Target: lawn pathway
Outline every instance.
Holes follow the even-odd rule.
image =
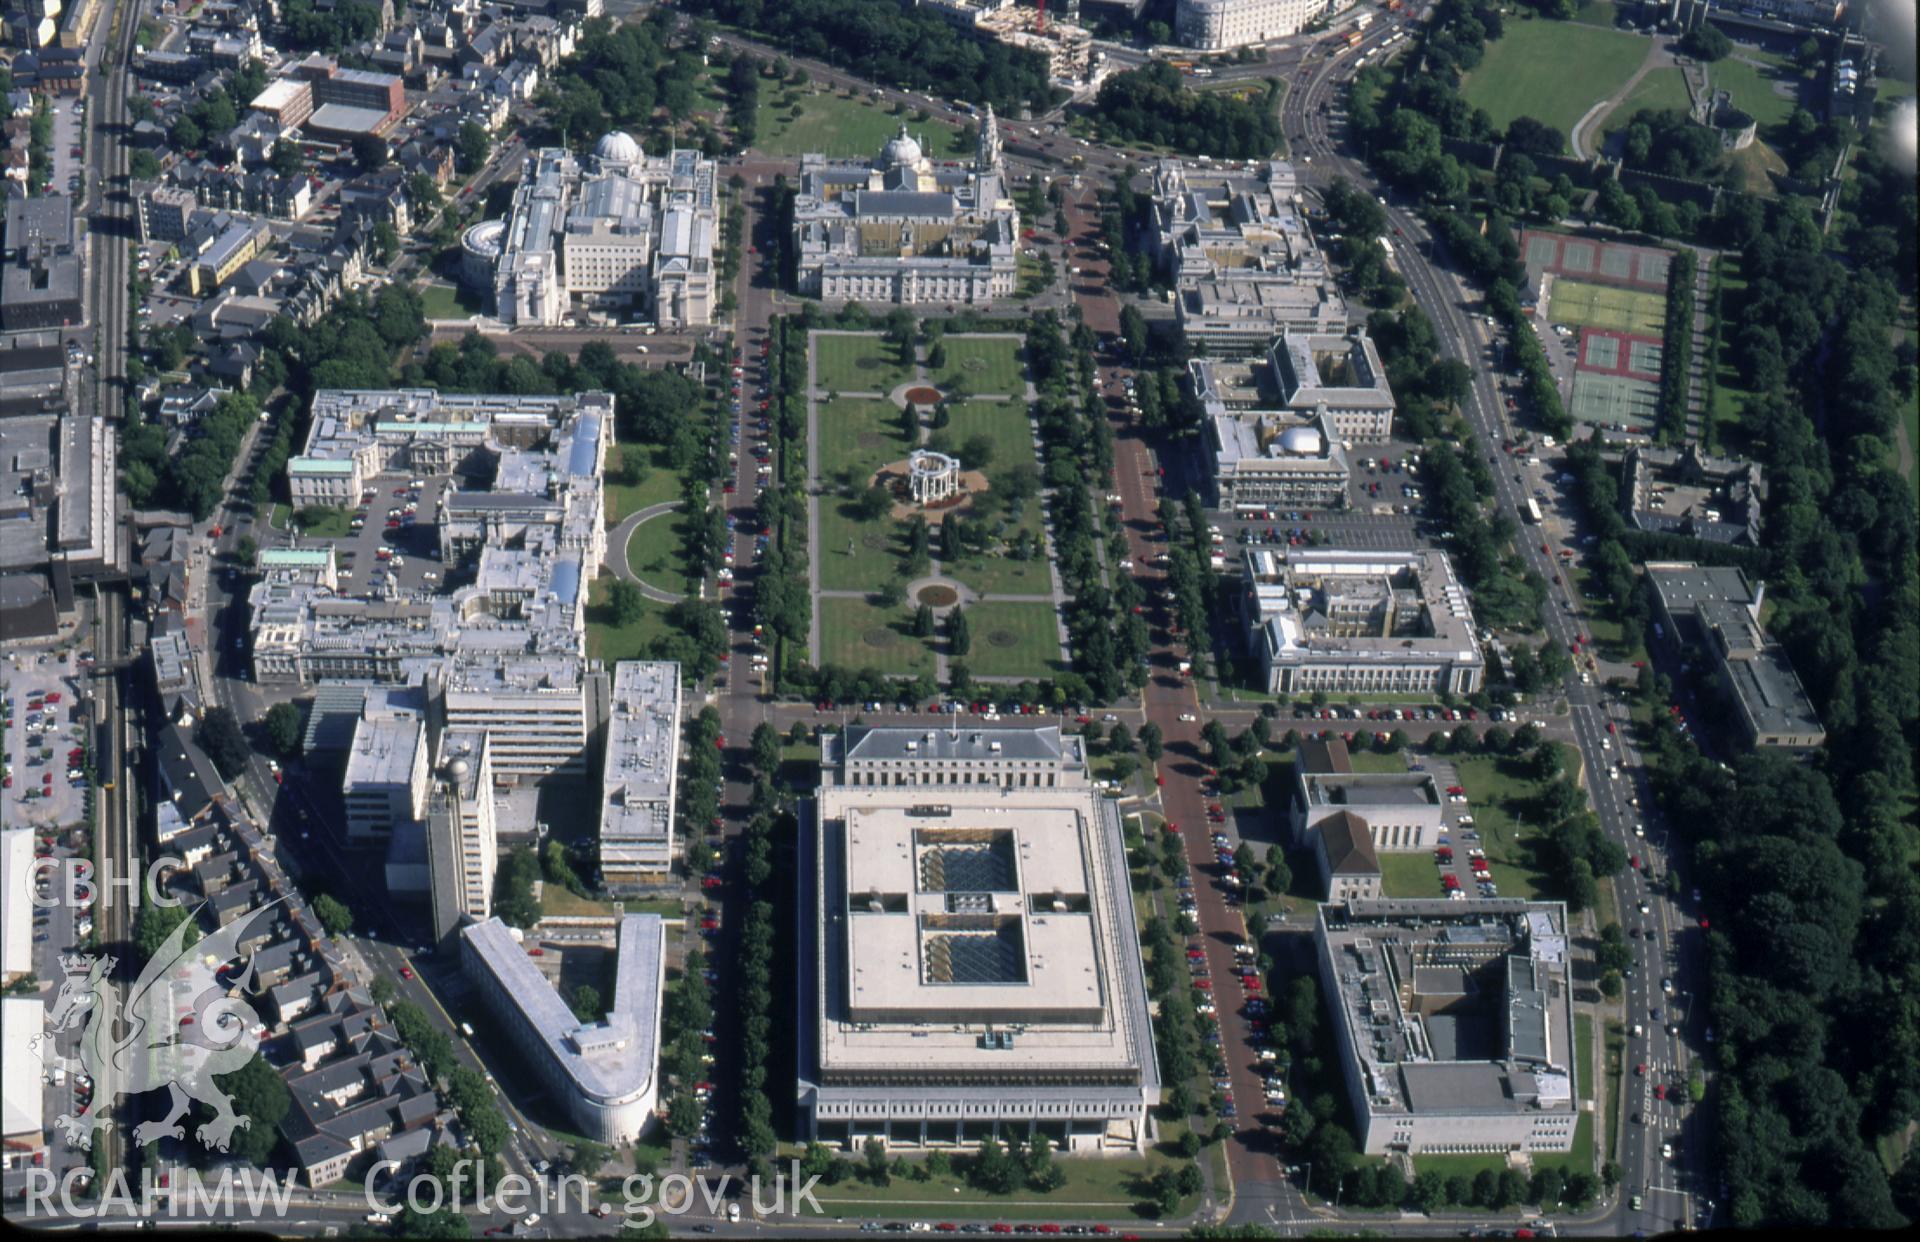
[[[682,501],[670,501],[649,506],[630,514],[620,522],[613,532],[610,543],[616,553],[611,559],[611,566],[617,578],[634,584],[646,598],[668,605],[680,603],[686,597],[652,585],[632,570],[628,555],[628,546],[637,528],[647,521],[664,516],[682,507]]]
[[[1673,60],[1671,53],[1659,39],[1653,39],[1643,62],[1615,93],[1595,104],[1573,127],[1569,137],[1574,157],[1585,161],[1600,153],[1597,148],[1591,151],[1587,149],[1586,137],[1600,130],[1608,116],[1640,83],[1645,76],[1654,69],[1672,66]]]

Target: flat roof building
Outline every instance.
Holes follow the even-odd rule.
[[[1357,900],[1320,906],[1315,929],[1316,956],[1362,1151],[1369,1154],[1561,1153],[1572,1148],[1578,1117],[1577,1076],[1592,1069],[1577,1063],[1566,913],[1561,903],[1498,899]]]
[[[8,900],[0,906],[0,986],[10,985],[17,979],[33,973],[33,904],[29,897],[33,887],[32,872],[36,839],[33,830],[23,827],[10,827],[0,833],[0,891],[8,895]]]
[[[1286,161],[1263,161],[1248,167],[1220,164],[1193,165],[1172,159],[1160,161],[1153,170],[1151,248],[1157,264],[1174,284],[1177,319],[1186,337],[1214,357],[1263,353],[1275,336],[1285,331],[1338,333],[1346,326],[1347,310],[1300,207],[1296,172]]]
[[[416,713],[401,711],[376,715],[363,713],[350,747],[342,788],[349,839],[385,838],[404,826],[424,819],[428,777],[426,722]]]
[[[435,775],[428,794],[425,838],[430,906],[435,941],[445,938],[466,919],[484,920],[490,916],[498,856],[497,813],[488,733],[482,731],[456,730],[441,732]]]
[[[658,915],[624,915],[618,922],[613,994],[604,1020],[583,1023],[533,963],[519,938],[496,917],[461,931],[463,968],[523,1059],[581,1134],[604,1145],[633,1143],[648,1131],[657,1101],[661,1008],[665,961],[664,924]]]
[[[1691,443],[1677,450],[1646,446],[1629,449],[1624,460],[1626,486],[1621,489],[1622,509],[1633,526],[1644,531],[1695,538],[1712,543],[1758,547],[1766,492],[1762,467],[1751,460],[1710,456]]]
[[[1251,648],[1261,663],[1270,694],[1473,694],[1484,682],[1484,659],[1478,646],[1470,603],[1445,553],[1431,548],[1405,552],[1299,548],[1287,550],[1249,549],[1243,555],[1242,615]]]
[[[1329,420],[1340,438],[1358,442],[1384,442],[1391,439],[1394,399],[1383,364],[1370,338],[1358,331],[1338,334],[1284,333],[1269,349],[1269,359],[1285,408],[1301,416],[1319,415]]]
[[[1764,583],[1750,584],[1740,569],[1684,563],[1648,563],[1645,568],[1655,596],[1656,614],[1674,643],[1706,655],[1713,662],[1719,686],[1732,707],[1742,743],[1748,748],[1813,749],[1822,746],[1827,738],[1816,709],[1791,664],[1783,646],[1765,633],[1758,619],[1764,602]]]
[[[681,702],[680,666],[677,662],[623,661],[615,664],[607,746],[603,768],[599,826],[601,878],[610,891],[627,892],[670,872],[673,860]]]
[[[914,728],[855,725],[823,739],[822,784],[882,786],[923,785],[990,785],[1016,788],[1086,785],[1085,738],[1064,733],[1059,727],[1022,728],[1016,727]]]
[[[1182,45],[1204,51],[1219,51],[1285,38],[1296,34],[1310,21],[1326,12],[1331,7],[1326,0],[1179,0],[1175,14],[1175,30]]]
[[[58,328],[81,323],[85,315],[81,292],[82,258],[76,243],[73,200],[65,194],[50,194],[32,198],[15,194],[5,196],[4,233],[4,263],[0,265],[0,330],[15,331],[41,328]]]
[[[800,1100],[812,1139],[856,1149],[871,1137],[908,1149],[971,1147],[990,1137],[1017,1144],[1045,1132],[1063,1152],[1143,1151],[1150,1142],[1160,1086],[1118,812],[1088,785],[1027,786],[906,783],[899,785],[824,784],[802,835],[803,908],[810,911],[804,955]]]

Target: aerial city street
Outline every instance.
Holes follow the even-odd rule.
[[[0,0],[7,159],[0,197],[0,1214],[18,1230],[241,1229],[279,1237],[1096,1236],[1640,1237],[1706,1229],[1893,1230],[1920,1221],[1920,608],[1915,3],[1899,0]]]

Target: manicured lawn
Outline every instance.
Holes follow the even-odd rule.
[[[823,473],[829,480],[844,471],[853,470],[856,483],[863,486],[869,476],[882,465],[904,460],[911,446],[905,433],[902,411],[888,401],[843,398],[821,403],[817,412],[819,459]]]
[[[1384,896],[1391,898],[1432,898],[1441,896],[1439,871],[1431,853],[1423,851],[1418,853],[1383,853],[1379,855]]]
[[[1043,1194],[1023,1186],[1008,1195],[996,1195],[975,1189],[957,1178],[921,1180],[896,1174],[885,1188],[852,1178],[832,1186],[818,1185],[811,1193],[831,1215],[915,1217],[932,1221],[987,1219],[1109,1219],[1130,1214],[1131,1206],[1145,1199],[1145,1182],[1164,1168],[1177,1167],[1181,1160],[1156,1148],[1144,1156],[1054,1157],[1066,1180],[1057,1190]],[[1194,1209],[1196,1196],[1184,1200],[1178,1211],[1183,1214]]]
[[[962,658],[976,675],[1043,679],[1060,670],[1057,614],[1050,603],[986,603],[972,605],[966,609],[972,639],[970,653]]]
[[[963,582],[984,596],[1013,595],[1049,595],[1052,589],[1052,581],[1047,562],[1042,556],[1023,561],[1006,556],[987,555],[956,562],[942,562],[941,568],[946,575]],[[1037,507],[1037,502],[1032,502],[1030,508]]]
[[[426,319],[463,319],[484,309],[479,299],[465,290],[442,284],[420,284],[415,290],[421,298],[422,312]]]
[[[823,390],[835,393],[859,392],[885,394],[912,377],[911,367],[902,363],[896,349],[877,334],[853,333],[821,333],[813,337],[816,353],[815,382]]]
[[[697,593],[699,580],[686,556],[686,526],[689,519],[684,511],[677,510],[657,516],[642,523],[634,530],[625,550],[629,567],[642,580],[660,589],[680,594]]]
[[[1571,20],[1578,23],[1597,26],[1611,29],[1617,20],[1617,7],[1611,0],[1583,0]]]
[[[1593,1044],[1592,1018],[1588,1014],[1580,1013],[1575,1016],[1576,1028],[1576,1065],[1575,1076],[1580,1098],[1585,1101],[1592,1101],[1594,1097]]]
[[[1685,113],[1690,105],[1682,71],[1677,68],[1661,68],[1650,71],[1610,114],[1603,128],[1603,133],[1609,135],[1628,126],[1636,113],[1642,110],[1670,109]]]
[[[820,564],[820,582],[823,589],[873,591],[895,576],[907,550],[904,528],[886,518],[864,523],[844,512],[848,503],[833,495],[818,498],[820,546],[814,553]]]
[[[1364,746],[1356,745],[1350,749],[1350,759],[1354,771],[1358,773],[1378,773],[1399,774],[1408,770],[1404,755],[1397,753],[1383,753]]]
[[[1025,369],[1020,359],[1021,337],[997,336],[949,336],[943,338],[946,366],[933,374],[934,383],[944,389],[958,382],[968,394],[1024,396]]]
[[[640,620],[627,627],[616,626],[605,599],[613,580],[611,576],[601,576],[591,584],[586,618],[588,657],[609,663],[640,658],[649,643],[669,632],[665,606],[644,600]]]
[[[1504,127],[1516,117],[1526,114],[1566,134],[1589,108],[1618,89],[1642,63],[1653,45],[1647,39],[1607,29],[1547,20],[1515,20],[1507,23],[1505,36],[1489,46],[1480,65],[1467,78],[1462,91],[1470,104],[1486,109],[1497,127]]]
[[[345,539],[352,533],[350,524],[353,512],[352,508],[315,506],[295,511],[295,524],[299,526],[303,519],[318,518],[301,527],[303,533],[309,537],[330,539]]]
[[[1714,64],[1710,70],[1713,89],[1729,91],[1734,106],[1754,116],[1762,133],[1786,120],[1797,106],[1801,73],[1790,64],[1775,68],[1762,69],[1741,57],[1753,55],[1752,49],[1736,48],[1735,53]]]
[[[655,504],[680,499],[682,495],[682,484],[678,475],[667,467],[664,448],[637,443],[612,446],[607,467],[605,487],[608,504],[608,520],[611,524],[632,513]]]
[[[819,627],[825,649],[817,663],[834,664],[852,669],[871,668],[891,675],[910,676],[934,672],[934,654],[926,641],[913,636],[909,629],[912,614],[905,608],[881,610],[863,598],[827,597],[818,601]]]
[[[595,901],[577,896],[562,884],[550,883],[543,886],[541,900],[543,914],[550,916],[604,916],[612,913],[612,903]]]
[[[985,435],[992,444],[992,453],[983,470],[991,482],[995,473],[1015,464],[1036,465],[1032,441],[1033,433],[1024,401],[967,401],[951,408],[949,425],[936,433],[945,441],[956,446],[977,435]]]
[[[910,132],[936,160],[970,152],[957,128],[935,121],[915,122],[911,110],[899,116],[863,97],[848,98],[826,91],[802,87],[795,101],[799,110],[783,105],[791,90],[762,79],[753,150],[770,155],[798,156],[811,153],[862,158],[874,157],[905,121]]]

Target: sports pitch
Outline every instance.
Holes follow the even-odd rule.
[[[1574,279],[1586,278],[1611,284],[1631,286],[1649,292],[1664,294],[1668,283],[1672,253],[1662,248],[1591,239],[1530,228],[1521,234],[1526,265],[1533,281],[1543,272]]]
[[[1604,374],[1579,369],[1575,374],[1572,390],[1571,414],[1577,421],[1608,426],[1623,424],[1628,426],[1649,425],[1656,421],[1658,387],[1656,383],[1619,374]]]
[[[1661,337],[1664,333],[1665,297],[1659,294],[1556,278],[1551,285],[1547,315],[1548,321],[1575,327],[1592,327],[1641,336]]]
[[[1589,327],[1580,333],[1579,369],[1610,374],[1625,374],[1635,378],[1657,380],[1660,374],[1664,347],[1660,340],[1648,337],[1634,337]]]

